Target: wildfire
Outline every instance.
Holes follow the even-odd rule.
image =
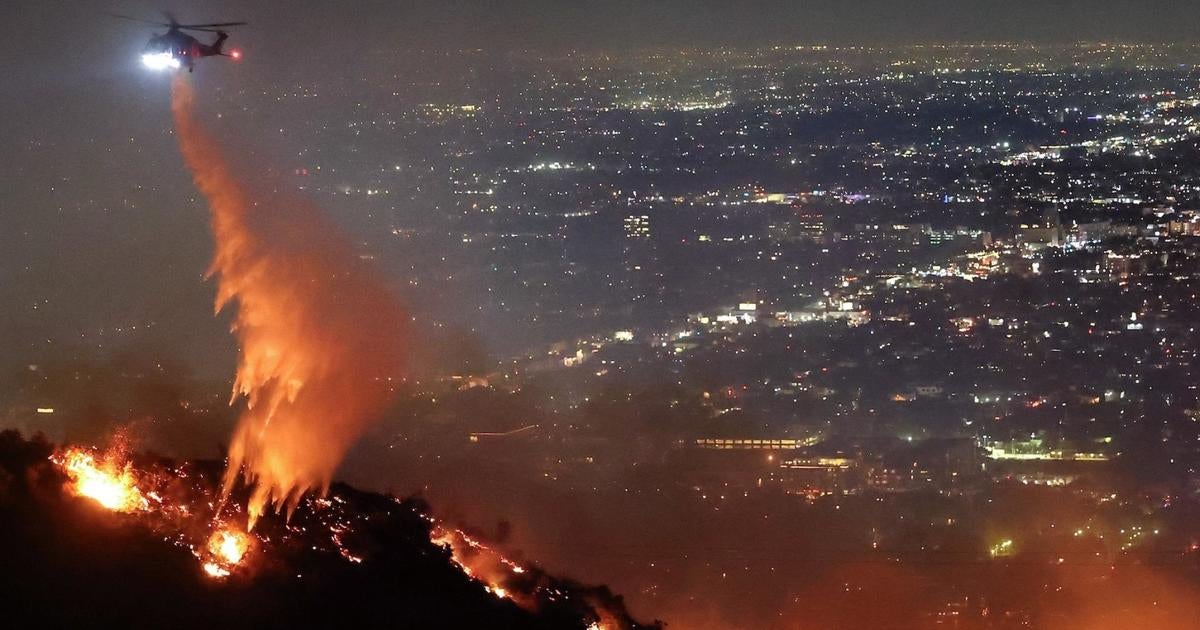
[[[216,578],[222,578],[230,575],[232,568],[238,565],[245,557],[251,547],[251,537],[245,533],[230,529],[223,528],[213,533],[207,542],[206,549],[210,557],[202,563],[202,568],[207,574]]]
[[[450,528],[433,521],[434,525],[431,531],[431,541],[451,551],[451,559],[466,575],[482,584],[485,591],[500,599],[507,599],[528,610],[534,610],[548,602],[558,601],[568,596],[561,586],[546,580],[546,576],[535,566],[525,567],[507,558],[498,550],[485,544],[476,538],[459,529]],[[590,604],[597,618],[587,626],[587,630],[614,630],[628,627],[610,607],[610,603],[601,597],[585,594],[583,598]]]
[[[510,581],[525,573],[525,569],[516,563],[506,558],[499,552],[460,530],[436,526],[431,533],[431,539],[435,544],[448,548],[451,553],[451,559],[465,574],[482,583],[486,591],[502,599],[513,599],[516,592],[507,586]]]
[[[122,464],[117,453],[113,452],[100,459],[86,449],[73,447],[56,456],[55,462],[60,465],[71,481],[73,491],[76,495],[90,498],[109,510],[128,513],[147,510],[150,503],[139,489],[130,463],[126,462]]]
[[[216,562],[206,562],[201,566],[207,575],[216,578],[222,578],[230,575],[230,571],[224,568]]]
[[[122,513],[119,519],[144,528],[191,554],[197,561],[199,573],[217,582],[235,575],[248,579],[278,562],[263,561],[272,551],[289,553],[299,545],[316,553],[338,556],[351,565],[370,563],[371,538],[363,528],[379,515],[377,504],[370,500],[358,500],[353,493],[339,492],[325,498],[303,497],[299,523],[270,523],[265,531],[256,534],[233,521],[244,512],[235,505],[223,518],[219,511],[220,490],[218,475],[205,464],[171,463],[147,458],[144,466],[135,466],[120,443],[104,452],[74,446],[57,451],[49,458],[68,479],[63,490],[92,500],[115,513]],[[606,589],[585,586],[554,578],[532,564],[522,565],[472,535],[423,515],[429,524],[430,542],[449,550],[450,561],[491,596],[533,612],[560,605],[572,611],[579,602],[590,608],[589,630],[616,630],[635,627],[623,622],[626,614]],[[392,497],[392,501],[401,506],[407,502]]]
[[[169,475],[136,470],[126,456],[122,441],[118,438],[115,445],[101,455],[83,447],[70,447],[55,453],[50,459],[68,476],[70,492],[76,496],[85,497],[114,512],[141,515],[154,528],[167,534],[167,539],[189,549],[201,562],[201,567],[207,575],[218,578],[228,576],[233,568],[242,562],[251,548],[252,538],[246,533],[227,527],[220,523],[209,523],[192,512],[188,505],[167,501],[159,490]],[[202,545],[203,538],[193,538],[197,532],[204,532],[213,527],[217,528]],[[187,478],[187,474],[177,470],[173,475],[180,480]]]
[[[209,542],[208,547],[209,551],[222,560],[230,564],[237,564],[245,555],[249,549],[249,537],[243,533],[227,530],[215,532]]]
[[[288,521],[301,504],[310,506],[308,525],[286,530],[300,536],[328,533],[329,547],[313,545],[311,550],[335,552],[354,565],[365,561],[353,547],[355,522],[362,518],[344,507],[342,497],[327,498],[335,470],[350,447],[388,405],[394,393],[392,380],[402,374],[404,352],[399,337],[408,319],[387,290],[313,206],[288,200],[284,203],[257,195],[242,179],[194,117],[192,89],[181,75],[173,85],[173,110],[182,152],[198,187],[209,201],[216,252],[209,273],[218,279],[216,309],[236,304],[234,331],[241,347],[231,403],[244,400],[245,406],[232,437],[220,489],[180,482],[189,477],[183,468],[137,473],[125,458],[110,454],[100,458],[85,449],[71,448],[52,458],[70,478],[72,491],[116,512],[133,513],[166,540],[190,550],[206,575],[218,579],[230,576],[257,545],[262,550],[289,534],[252,536],[256,522],[268,509],[287,510]],[[462,531],[434,526],[433,542],[449,547],[454,563],[496,597],[529,609],[570,598],[577,588],[552,579],[535,567],[522,567]],[[245,530],[229,527],[220,516],[240,477],[249,487]],[[596,605],[601,627],[605,627],[603,603]],[[591,604],[592,593],[578,595]]]

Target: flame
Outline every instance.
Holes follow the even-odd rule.
[[[250,540],[246,534],[231,530],[221,530],[214,533],[210,539],[208,545],[209,552],[226,564],[235,565],[239,563],[249,550]]]
[[[250,549],[252,539],[248,534],[232,529],[221,527],[209,537],[205,549],[208,558],[202,558],[202,567],[206,574],[215,578],[223,578],[230,575],[233,568],[239,565],[246,556]]]
[[[223,578],[230,575],[230,571],[224,568],[215,562],[206,562],[201,566],[207,575],[216,578]]]
[[[201,567],[207,575],[218,578],[228,576],[233,568],[242,563],[251,549],[253,539],[249,534],[226,526],[220,522],[196,523],[205,517],[197,516],[186,504],[171,502],[160,491],[169,478],[186,479],[187,475],[180,470],[169,473],[155,473],[134,469],[132,463],[126,460],[123,441],[119,437],[117,442],[101,456],[84,447],[70,447],[57,452],[49,458],[68,476],[70,492],[77,496],[86,497],[115,512],[136,514],[148,519],[148,523],[160,531],[170,532],[165,538],[190,549],[201,562]],[[204,542],[203,532],[215,527],[215,531]]]
[[[73,447],[56,456],[55,461],[60,465],[71,481],[73,491],[76,495],[90,498],[109,510],[128,513],[148,509],[149,503],[137,486],[137,482],[129,463],[120,464],[118,451],[111,452],[99,460],[90,452],[82,448]]]
[[[399,335],[406,319],[382,284],[368,271],[318,210],[301,201],[271,199],[254,193],[234,172],[218,145],[202,130],[193,113],[194,97],[186,76],[177,76],[173,84],[173,112],[181,149],[198,187],[209,201],[216,251],[209,273],[218,277],[217,311],[236,302],[235,330],[241,349],[232,402],[244,397],[247,404],[232,438],[222,492],[223,504],[241,473],[252,487],[247,513],[249,530],[267,507],[286,509],[289,517],[307,491],[326,495],[334,472],[345,453],[391,398],[390,380],[401,371]]]
[[[466,575],[482,583],[486,591],[501,599],[512,599],[522,606],[532,606],[534,602],[515,597],[518,593],[507,586],[514,577],[525,573],[525,568],[505,557],[498,551],[484,544],[461,530],[435,526],[431,533],[431,539],[434,544],[448,548],[451,553],[451,560]]]
[[[540,598],[555,599],[562,596],[563,592],[553,585],[545,582],[536,567],[531,567],[533,573],[526,575],[530,570],[506,557],[498,550],[459,529],[455,529],[432,521],[433,525],[430,534],[432,543],[449,549],[452,562],[470,578],[482,584],[485,591],[500,599],[506,599],[527,610],[537,610]],[[593,596],[584,595],[585,599],[597,618],[588,625],[586,630],[609,630],[625,627],[618,614],[608,608],[607,603]]]

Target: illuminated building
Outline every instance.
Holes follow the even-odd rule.
[[[657,249],[651,237],[651,227],[649,215],[630,215],[623,220],[624,236],[622,247],[622,264],[624,275],[622,283],[624,287],[627,301],[632,315],[634,309],[661,305],[664,290]]]
[[[627,238],[642,239],[648,239],[650,236],[650,218],[646,215],[630,215],[625,218],[623,223],[624,227],[624,233]]]
[[[816,210],[801,210],[796,214],[795,221],[795,233],[798,238],[818,242],[823,242],[826,232],[826,219],[824,213]]]
[[[788,450],[802,448],[811,444],[808,440],[789,438],[755,439],[746,438],[699,438],[693,441],[696,448],[725,450],[736,449],[771,450]]]
[[[862,471],[859,460],[843,455],[834,456],[817,456],[792,458],[781,461],[777,475],[780,485],[788,492],[810,496],[854,493],[863,486]]]

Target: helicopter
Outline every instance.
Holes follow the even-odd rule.
[[[197,59],[212,56],[225,56],[236,60],[241,58],[241,52],[237,49],[227,52],[222,48],[229,35],[223,28],[246,25],[246,22],[229,22],[198,24],[180,24],[171,13],[166,13],[167,22],[159,22],[115,14],[108,14],[116,18],[168,28],[167,32],[151,38],[143,51],[142,60],[144,65],[154,70],[187,68],[190,73],[194,70],[194,64]],[[184,31],[215,32],[217,38],[210,43],[203,43]]]

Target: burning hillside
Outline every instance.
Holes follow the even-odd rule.
[[[223,462],[174,462],[113,449],[104,452],[78,447],[62,449],[9,432],[0,434],[0,549],[8,561],[0,575],[0,593],[29,616],[55,626],[78,622],[160,627],[327,627],[357,624],[424,627],[638,628],[617,597],[603,587],[591,587],[551,576],[534,566],[510,561],[471,535],[432,520],[421,501],[396,499],[335,484],[327,497],[302,499],[290,522],[269,513],[251,533],[238,524],[250,489],[239,485],[219,517]]]
[[[240,352],[231,402],[241,408],[226,462],[177,462],[133,454],[122,439],[105,451],[84,447],[53,449],[42,441],[26,442],[14,433],[0,434],[0,551],[6,560],[0,590],[27,617],[58,628],[69,623],[155,627],[462,627],[620,629],[639,627],[607,588],[584,586],[510,560],[474,536],[433,520],[421,502],[365,493],[331,483],[344,454],[389,403],[403,371],[404,314],[380,278],[362,263],[318,210],[302,200],[260,192],[243,179],[196,117],[191,86],[181,75],[172,85],[175,125],[183,156],[210,208],[216,254],[209,274],[217,278],[217,309],[237,307],[233,319]]]

